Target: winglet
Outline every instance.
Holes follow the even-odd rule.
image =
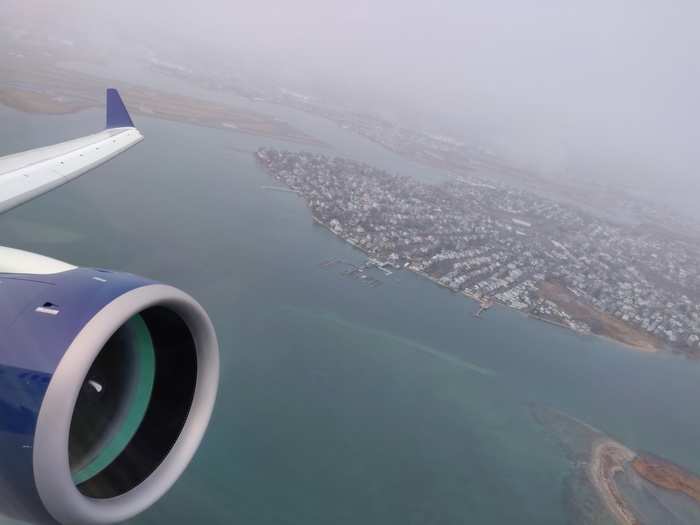
[[[106,128],[134,127],[133,122],[117,90],[109,87],[106,92]]]

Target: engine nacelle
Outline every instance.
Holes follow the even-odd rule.
[[[219,377],[218,343],[212,323],[203,308],[187,294],[175,288],[129,274],[64,265],[57,273],[0,273],[0,514],[35,523],[107,524],[125,520],[141,512],[161,497],[182,474],[201,442],[214,407]]]

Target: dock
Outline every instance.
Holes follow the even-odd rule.
[[[382,262],[372,258],[368,258],[367,262],[366,262],[364,267],[367,269],[374,267],[383,272],[386,276],[390,276],[393,272],[386,267],[391,265],[390,263]]]
[[[338,258],[326,260],[319,263],[319,267],[324,268],[330,268],[338,265],[346,267],[340,273],[340,275],[354,279],[355,279],[373,288],[380,286],[383,284],[380,280],[365,273],[365,271],[369,268],[367,265],[359,266],[355,264]]]
[[[298,190],[294,190],[286,187],[276,186],[260,186],[261,189],[271,191],[276,191],[289,193],[293,193],[299,195],[300,193]]]

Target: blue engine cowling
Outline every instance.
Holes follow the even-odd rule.
[[[219,364],[217,339],[208,315],[194,299],[178,289],[133,275],[97,269],[77,268],[49,275],[0,274],[0,478],[0,514],[35,523],[112,523],[130,518],[154,503],[181,475],[197,449],[208,424],[218,388]]]

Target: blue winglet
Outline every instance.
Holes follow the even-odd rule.
[[[109,87],[106,92],[106,128],[134,127],[133,122],[117,90]]]

